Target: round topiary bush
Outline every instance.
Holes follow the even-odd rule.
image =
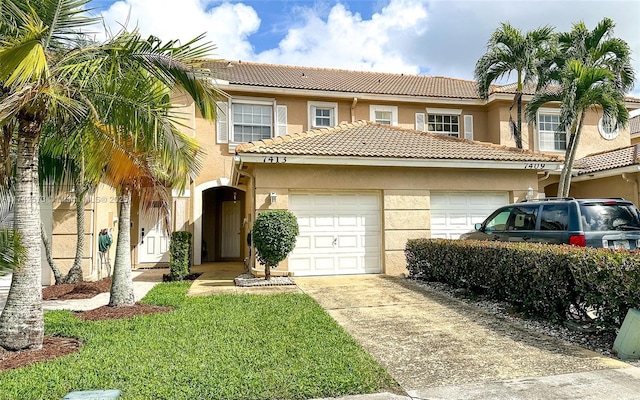
[[[256,255],[259,262],[265,265],[265,279],[270,280],[270,269],[285,259],[294,248],[296,243],[296,237],[299,233],[299,227],[295,215],[287,210],[268,210],[259,214],[253,226],[252,235],[252,239],[256,249]]]

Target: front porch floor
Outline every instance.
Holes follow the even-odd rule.
[[[189,296],[203,296],[219,294],[265,294],[288,293],[303,293],[296,285],[278,286],[239,287],[234,284],[234,278],[242,274],[244,270],[242,262],[208,262],[191,268],[191,273],[202,273],[192,284],[187,294]]]

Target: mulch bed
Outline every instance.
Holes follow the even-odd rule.
[[[82,282],[78,284],[67,284],[51,285],[42,289],[43,300],[57,300],[80,299],[86,299],[94,297],[98,294],[110,291],[111,283],[111,278],[109,277],[98,281],[92,282]]]
[[[82,346],[82,342],[74,338],[50,336],[45,336],[42,349],[34,350],[26,350],[15,352],[5,351],[0,348],[0,371],[19,368],[39,362],[50,360],[78,351]]]

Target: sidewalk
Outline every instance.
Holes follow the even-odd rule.
[[[108,304],[111,293],[101,293],[89,299],[59,300],[51,300],[42,302],[44,311],[57,310],[85,311],[95,309]],[[144,269],[132,271],[135,301],[142,299],[154,286],[162,281],[162,275],[168,273],[168,269],[153,269],[145,270]],[[4,307],[11,282],[11,274],[0,276],[0,312]]]

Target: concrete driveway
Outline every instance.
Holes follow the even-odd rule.
[[[521,399],[550,398],[567,399],[636,398],[640,392],[640,369],[587,350],[530,331],[483,311],[403,279],[378,275],[359,275],[361,276],[295,278],[295,282],[302,291],[312,297],[380,362],[413,399],[479,399],[488,398]]]

